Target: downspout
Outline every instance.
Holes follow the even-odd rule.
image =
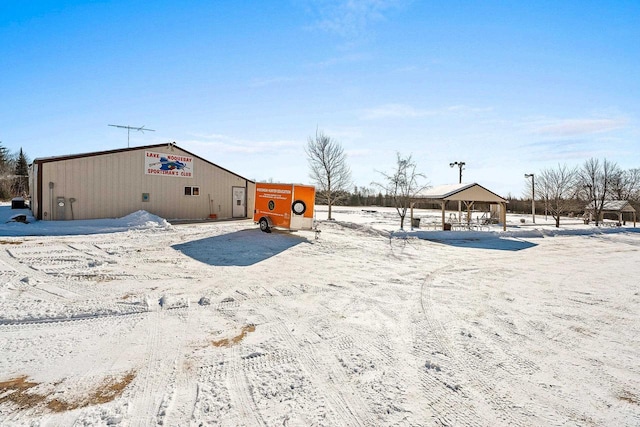
[[[74,220],[73,205],[73,203],[77,200],[74,198],[69,198],[70,205],[71,211],[71,219]]]
[[[249,218],[249,207],[248,203],[249,201],[249,197],[248,180],[245,179],[245,218]]]
[[[37,173],[36,178],[36,184],[37,190],[36,194],[37,200],[36,202],[37,206],[37,212],[34,212],[37,220],[42,220],[42,203],[43,197],[42,192],[43,194],[42,175],[43,171],[42,170],[43,164],[40,162],[36,163],[34,160],[33,167],[34,173]],[[33,205],[32,208],[32,213],[33,211]]]
[[[54,210],[53,203],[54,205],[53,196],[53,192],[54,184],[53,182],[49,182],[49,202],[50,207],[49,212],[49,219],[53,220],[53,208]]]

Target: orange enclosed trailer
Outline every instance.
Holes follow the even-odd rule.
[[[274,227],[296,230],[313,230],[315,198],[315,187],[306,185],[296,184],[266,183],[256,183],[255,192],[255,206],[253,219],[255,223],[259,224],[262,231],[269,232]]]

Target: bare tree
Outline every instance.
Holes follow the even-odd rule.
[[[310,170],[310,177],[316,186],[316,191],[319,201],[328,204],[328,219],[332,219],[332,206],[344,197],[348,197],[351,184],[351,172],[346,161],[346,155],[340,143],[339,143],[322,132],[317,130],[315,138],[309,137],[305,150],[308,159]]]
[[[631,200],[638,202],[640,201],[640,168],[633,168],[625,171],[626,183],[628,192],[629,193],[625,195],[626,199]]]
[[[577,181],[577,168],[569,168],[565,165],[559,165],[555,168],[545,169],[539,173],[535,184],[536,192],[544,201],[547,209],[554,219],[556,227],[560,227],[560,217],[565,214],[576,208],[575,198],[577,191],[576,183]]]
[[[611,197],[616,200],[637,200],[640,193],[640,169],[636,168],[635,169],[623,170],[618,169],[611,179]]]
[[[583,165],[579,172],[579,188],[589,202],[588,205],[588,210],[593,212],[596,227],[599,223],[605,202],[608,198],[612,197],[612,188],[620,174],[620,170],[616,163],[604,159],[601,163],[598,159],[590,158]]]
[[[397,152],[397,160],[395,169],[391,173],[379,172],[384,178],[384,183],[372,183],[372,185],[381,188],[392,201],[394,207],[395,207],[400,218],[400,229],[403,229],[405,218],[412,199],[416,197],[420,192],[428,187],[428,184],[421,184],[420,181],[427,178],[425,175],[416,171],[417,166],[410,155],[404,158]]]

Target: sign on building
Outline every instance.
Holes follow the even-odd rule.
[[[169,176],[187,178],[193,178],[193,157],[189,156],[169,154],[165,153],[157,153],[149,151],[145,151],[145,174],[164,176]]]

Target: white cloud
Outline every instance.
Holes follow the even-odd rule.
[[[197,146],[201,149],[214,149],[218,153],[243,153],[247,154],[262,153],[273,153],[283,149],[292,149],[300,146],[300,142],[287,140],[255,141],[245,140],[234,138],[228,136],[216,134],[204,135],[196,136],[196,139],[183,142],[187,145]]]
[[[433,111],[417,109],[409,105],[401,104],[388,104],[366,110],[361,117],[366,120],[373,120],[387,118],[413,118],[426,116],[436,114]]]
[[[453,105],[455,106],[450,106],[446,108],[446,111],[452,112],[465,113],[478,113],[489,112],[493,110],[493,108],[491,107],[473,107],[465,105]]]
[[[372,57],[370,54],[358,53],[354,53],[350,54],[346,54],[346,55],[329,58],[323,61],[318,62],[308,65],[313,68],[320,67],[326,68],[342,64],[356,63],[359,62],[368,61],[372,59]]]
[[[567,119],[565,120],[557,120],[550,123],[540,124],[533,130],[533,134],[559,136],[572,136],[607,132],[622,128],[626,126],[628,120],[622,119]]]
[[[462,115],[475,114],[492,111],[491,107],[472,107],[464,105],[456,105],[429,110],[416,108],[412,106],[404,104],[387,104],[374,108],[365,110],[361,117],[363,120],[372,120],[388,118],[416,118],[430,116],[453,114]]]
[[[361,37],[368,29],[371,24],[385,19],[385,14],[391,10],[402,7],[406,3],[406,0],[328,0],[314,0],[309,3],[319,17],[312,27],[347,38]]]
[[[263,87],[275,85],[279,85],[296,81],[298,79],[291,77],[274,77],[272,78],[255,78],[250,81],[249,85],[252,87]]]
[[[351,149],[349,150],[345,150],[346,155],[347,154],[348,158],[353,158],[366,157],[370,155],[371,154],[371,150],[367,149]]]

